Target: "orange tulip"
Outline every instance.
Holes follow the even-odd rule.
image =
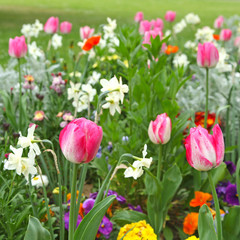
[[[101,36],[94,36],[92,37],[91,37],[88,39],[87,40],[84,44],[85,45],[81,48],[85,51],[88,51],[92,49],[94,46],[98,45],[99,41],[100,43]]]

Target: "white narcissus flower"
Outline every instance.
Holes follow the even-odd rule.
[[[127,178],[132,177],[136,180],[138,178],[142,176],[143,172],[143,171],[142,167],[139,167],[139,163],[138,162],[140,161],[135,161],[132,166],[128,167],[124,172],[124,177]]]
[[[42,187],[44,183],[44,186],[48,186],[49,182],[48,177],[46,175],[42,175],[42,179],[41,180],[41,176],[39,175],[36,176],[31,179],[31,182],[32,186],[36,186],[36,188]],[[42,181],[43,179],[43,183]]]
[[[28,154],[28,158],[24,157],[22,157],[23,149],[24,148],[21,148],[17,149],[11,146],[10,145],[10,149],[14,152],[9,154],[8,160],[5,161],[4,165],[4,169],[9,170],[16,170],[16,173],[19,175],[23,174],[24,175],[26,180],[28,181],[29,174],[31,174],[33,175],[37,173],[37,170],[34,166],[35,162],[35,155],[30,152]]]
[[[187,41],[184,45],[185,48],[190,49],[195,49],[197,46],[195,42],[188,40],[190,41]]]
[[[28,51],[31,56],[32,56],[36,61],[38,57],[40,58],[44,58],[44,54],[42,50],[39,48],[37,46],[35,41],[34,41],[30,44],[28,44]]]
[[[34,141],[34,134],[33,136],[35,129],[36,125],[34,124],[29,128],[28,129],[28,133],[27,137],[22,136],[22,135],[20,131],[20,137],[19,137],[17,145],[18,145],[22,148],[25,148],[30,147],[29,155],[30,153],[30,155],[35,157],[35,155],[40,155],[41,153],[41,152],[38,145],[32,141]]]
[[[89,77],[88,82],[90,84],[95,85],[99,80],[101,76],[101,73],[99,73],[95,71],[93,71],[91,76]]]
[[[94,97],[96,94],[96,89],[92,88],[93,87],[89,84],[83,84],[82,87],[82,95],[87,95],[89,100],[87,101],[92,102]]]
[[[32,25],[30,24],[23,24],[21,31],[22,34],[27,38],[29,38],[33,36]]]
[[[119,96],[115,94],[110,94],[112,95],[107,96],[105,100],[108,102],[106,103],[102,106],[102,108],[107,109],[109,108],[110,114],[113,116],[114,115],[116,111],[117,111],[120,115],[121,111],[119,104]]]
[[[68,100],[73,99],[75,100],[73,101],[77,101],[78,97],[79,99],[80,93],[80,89],[81,83],[78,83],[74,84],[71,80],[70,83],[70,88],[67,89],[68,96]]]
[[[185,19],[188,24],[193,24],[194,25],[200,23],[200,19],[198,15],[193,13],[190,13],[186,15],[185,18]]]
[[[184,19],[181,20],[181,21],[173,26],[173,32],[176,34],[182,32],[180,31],[184,31],[182,30],[187,26],[186,23]]]
[[[59,35],[55,33],[52,38],[52,42],[51,43],[53,47],[55,50],[62,46],[62,36]]]
[[[183,54],[179,54],[175,55],[175,56],[173,60],[173,63],[176,68],[179,67],[183,67],[181,66],[186,67],[189,65],[189,61],[188,60],[187,55]]]
[[[202,29],[198,29],[196,35],[195,33],[195,38],[199,41],[204,42],[202,43],[207,42],[212,42],[213,40],[213,36],[214,30],[210,28],[207,26],[203,27]]]
[[[78,100],[74,101],[73,100],[73,105],[76,109],[77,107],[77,112],[80,112],[88,108],[88,97],[87,95],[83,95],[81,96],[80,96]]]

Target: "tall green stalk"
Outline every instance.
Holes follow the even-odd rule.
[[[212,191],[213,198],[214,200],[214,204],[216,212],[217,226],[217,232],[218,240],[222,240],[222,228],[220,212],[219,202],[218,199],[215,187],[213,180],[211,171],[207,171],[210,184]]]
[[[22,87],[21,72],[21,65],[20,58],[18,58],[18,62],[19,78],[19,130],[22,131]]]
[[[157,179],[160,180],[161,180],[161,176],[162,166],[162,148],[163,148],[162,144],[159,144],[159,155],[158,160],[157,175]]]
[[[204,128],[207,128],[207,124],[208,112],[208,103],[209,89],[209,85],[208,87],[209,83],[208,84],[209,80],[209,70],[210,69],[206,68],[206,96],[205,109],[205,113],[204,124]]]
[[[71,194],[70,209],[69,226],[69,231],[68,238],[69,240],[73,240],[75,228],[76,228],[76,225],[74,225],[75,221],[74,220],[75,215],[76,201],[76,189],[77,171],[77,164],[73,163],[72,183],[71,188]]]
[[[35,208],[32,196],[32,187],[31,180],[31,176],[29,173],[29,179],[28,177],[29,183],[29,196],[31,203],[34,217],[38,218]]]

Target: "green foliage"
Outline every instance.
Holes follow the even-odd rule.
[[[47,229],[44,228],[41,224],[38,219],[32,216],[29,216],[29,221],[26,233],[24,239],[25,240],[37,240],[46,239],[50,239],[50,234]]]
[[[213,217],[207,205],[205,203],[200,209],[199,213],[198,224],[198,231],[200,239],[206,239],[217,240],[217,237],[216,232],[214,227],[213,218]]]
[[[79,225],[74,235],[74,239],[77,240],[94,240],[96,236],[98,229],[99,226],[102,220],[105,213],[116,197],[112,195],[104,199],[93,207],[89,213],[85,216]]]

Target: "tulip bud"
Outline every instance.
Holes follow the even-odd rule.
[[[61,23],[60,26],[60,32],[63,34],[69,34],[71,32],[72,28],[72,24],[69,22],[65,21]]]
[[[219,60],[219,54],[217,49],[214,45],[213,43],[207,42],[203,44],[199,43],[198,45],[197,60],[197,64],[201,67],[208,68],[212,68],[216,66]]]
[[[144,20],[140,22],[139,28],[139,32],[140,34],[144,34],[145,32],[150,31],[152,26],[151,22],[148,21],[148,20]]]
[[[176,12],[172,11],[167,11],[165,15],[165,20],[169,22],[173,22],[175,20],[176,16]]]
[[[222,29],[220,33],[220,40],[223,41],[229,41],[230,40],[232,35],[232,31],[229,29]]]
[[[10,56],[13,57],[17,58],[21,58],[25,56],[27,52],[27,45],[25,41],[25,37],[23,36],[19,37],[15,37],[14,39],[10,38],[9,41],[9,51],[8,51]]]
[[[171,119],[166,115],[168,114],[164,113],[162,114],[157,116],[156,120],[150,122],[148,130],[148,134],[151,141],[155,144],[165,144],[170,140],[171,132]]]
[[[80,30],[80,36],[82,40],[87,39],[93,36],[94,30],[96,29],[92,28],[88,27],[90,26],[83,26],[85,27],[81,27]]]
[[[140,22],[142,21],[144,17],[143,12],[137,12],[134,18],[134,21],[139,23]]]
[[[72,121],[60,132],[59,141],[61,149],[66,159],[74,163],[87,163],[91,161],[96,155],[98,151],[102,138],[103,133],[102,132],[102,128],[95,123],[91,121],[84,118],[80,118]]]
[[[197,170],[202,171],[207,171],[213,168],[217,167],[223,162],[224,156],[224,141],[222,132],[218,124],[213,127],[213,135],[209,134],[207,130],[200,126],[190,129],[190,135],[185,139],[186,157],[188,162],[191,166]]]
[[[222,16],[220,16],[215,20],[214,25],[215,28],[220,29],[222,26],[224,22],[224,17]]]
[[[56,17],[50,17],[47,21],[44,26],[44,31],[49,34],[53,34],[57,32],[58,30],[59,21],[58,17],[54,18]]]

